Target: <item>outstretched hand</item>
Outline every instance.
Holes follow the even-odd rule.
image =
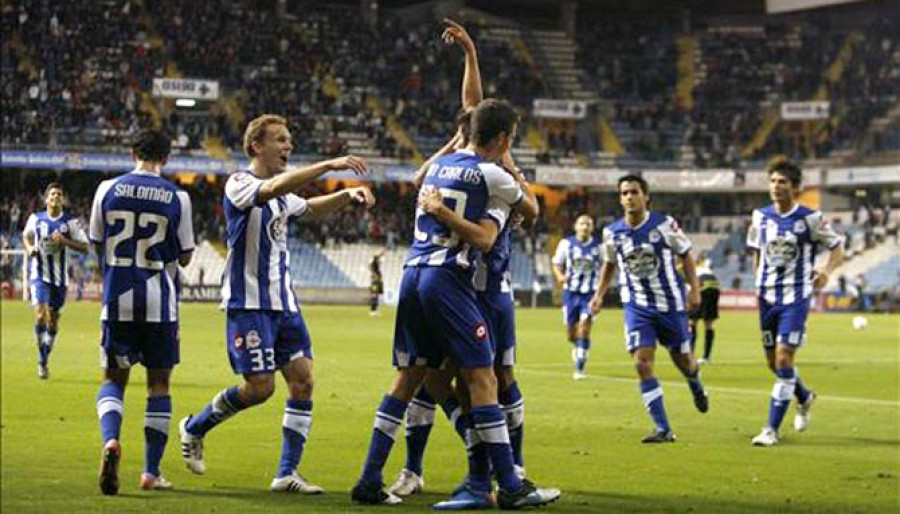
[[[352,201],[361,204],[365,205],[366,208],[371,208],[375,202],[375,198],[372,192],[366,187],[354,187],[347,190]]]
[[[347,169],[351,169],[356,175],[363,175],[369,172],[366,161],[359,157],[352,155],[348,155],[346,156],[333,159],[328,161],[330,169],[334,171]]]
[[[474,43],[471,37],[463,26],[445,17],[442,21],[444,23],[445,27],[441,37],[446,44],[452,44],[457,43],[461,45],[466,52],[474,51],[475,47]]]

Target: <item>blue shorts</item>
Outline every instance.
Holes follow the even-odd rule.
[[[32,305],[36,306],[40,304],[47,304],[51,310],[57,311],[61,310],[65,303],[67,291],[67,287],[54,285],[38,280],[30,282],[31,292],[31,297]]]
[[[404,272],[400,287],[393,345],[393,363],[395,367],[423,366],[438,368],[447,357],[459,368],[493,367],[494,353],[487,324],[479,308],[471,279],[463,273],[442,267],[407,267]]]
[[[686,312],[661,312],[644,308],[626,305],[624,310],[626,347],[631,354],[640,347],[655,347],[657,341],[671,351],[690,353],[690,336]]]
[[[584,320],[593,321],[593,315],[590,308],[590,302],[594,293],[580,293],[567,291],[563,291],[563,321],[568,326],[573,326]]]
[[[774,349],[777,343],[796,348],[805,344],[806,336],[805,324],[810,310],[810,299],[803,300],[787,305],[773,305],[760,298],[759,303],[760,326],[762,333],[764,349]]]
[[[272,373],[292,360],[302,357],[312,359],[311,340],[302,315],[298,312],[263,310],[247,310],[233,309],[227,311],[226,315],[228,355],[232,369],[237,374]]]
[[[139,362],[149,369],[170,369],[180,362],[180,340],[178,322],[157,323],[141,322],[102,321],[101,340],[101,366],[107,369],[127,369]]]
[[[477,297],[480,308],[487,322],[491,339],[494,346],[495,357],[494,366],[514,366],[516,361],[515,351],[516,343],[514,302],[510,293],[496,293],[478,292]]]

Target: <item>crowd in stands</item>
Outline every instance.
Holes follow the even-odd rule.
[[[411,159],[414,148],[398,140],[387,121],[393,117],[426,155],[452,132],[452,121],[458,107],[463,61],[459,48],[441,42],[439,23],[406,23],[385,10],[371,23],[358,14],[357,6],[328,6],[289,2],[272,4],[205,0],[200,8],[193,2],[71,2],[4,4],[2,11],[3,48],[0,84],[4,144],[18,146],[117,145],[123,135],[159,120],[172,134],[178,150],[199,151],[208,138],[218,138],[227,150],[240,151],[241,119],[265,112],[279,112],[289,118],[299,153],[338,155],[352,147],[348,133],[358,134],[373,155],[400,160]],[[780,123],[750,160],[779,153],[798,159],[827,156],[832,150],[856,146],[871,122],[895,103],[900,67],[896,33],[887,15],[858,31],[862,36],[838,81],[830,82],[823,78],[852,31],[831,27],[824,17],[733,26],[705,26],[702,18],[691,28],[699,43],[694,66],[693,108],[683,104],[676,92],[678,52],[676,39],[686,27],[683,18],[664,15],[632,19],[582,17],[577,30],[578,61],[592,87],[612,106],[613,127],[628,134],[622,138],[627,155],[647,161],[677,162],[685,142],[700,167],[741,166],[744,150],[780,100],[808,100],[822,86],[833,103],[831,119],[810,134],[789,124]],[[541,73],[506,41],[480,36],[481,28],[468,24],[479,50],[485,96],[504,96],[527,112],[533,98],[545,95]],[[239,109],[213,103],[202,116],[184,114],[148,97],[153,77],[176,76],[218,79],[224,96]],[[551,151],[539,157],[548,162],[554,155],[569,157],[579,152],[579,142],[572,131],[543,134]],[[872,149],[891,148],[896,138],[880,136],[871,142]]]

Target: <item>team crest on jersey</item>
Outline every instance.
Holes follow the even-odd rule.
[[[235,349],[241,349],[244,345],[244,339],[243,335],[239,333],[238,335],[237,333],[234,339],[234,343]]]
[[[661,239],[661,235],[658,230],[654,229],[649,232],[648,238],[651,243],[656,243],[660,241]]]
[[[488,332],[486,324],[483,322],[478,322],[475,326],[473,332],[475,336],[479,341],[483,341],[487,340],[488,336]]]
[[[246,344],[249,349],[257,348],[261,344],[261,340],[258,334],[254,329],[248,332],[246,339]]]
[[[659,266],[659,260],[652,247],[648,245],[641,245],[625,255],[624,260],[625,266],[630,274],[640,279],[646,279],[653,275],[657,270]]]
[[[799,250],[796,242],[785,238],[775,238],[766,245],[766,257],[771,265],[777,267],[785,267],[790,263],[796,260],[799,254]]]
[[[59,229],[59,230],[62,234],[66,234],[68,231],[68,225],[66,224],[62,224]]]
[[[806,231],[806,224],[803,220],[799,220],[794,223],[793,228],[793,232],[797,234],[801,234]]]
[[[269,234],[272,241],[286,246],[287,234],[287,227],[285,217],[281,216],[277,216],[269,223]]]

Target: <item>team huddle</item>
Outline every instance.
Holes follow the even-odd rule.
[[[475,46],[463,27],[447,20],[443,40],[460,46],[466,57],[458,128],[445,145],[423,165],[413,180],[419,189],[414,236],[402,273],[391,357],[398,374],[377,407],[367,455],[350,497],[357,503],[394,505],[424,489],[423,458],[438,405],[458,434],[467,459],[467,474],[449,498],[432,506],[437,510],[534,507],[557,501],[559,489],[538,486],[526,476],[523,454],[524,400],[514,373],[516,358],[515,314],[509,273],[512,228],[538,217],[538,202],[509,153],[520,123],[516,110],[504,100],[483,99]],[[179,267],[189,264],[195,247],[189,194],[160,176],[170,154],[170,138],[157,130],[140,132],[132,147],[135,170],[104,182],[96,190],[87,233],[63,211],[64,189],[54,182],[45,191],[46,210],[30,217],[23,236],[30,259],[31,292],[37,319],[38,375],[46,380],[66,291],[66,249],[85,252],[91,242],[102,262],[101,361],[105,373],[95,401],[103,442],[99,478],[102,494],[118,494],[124,393],[132,366],[141,363],[147,370],[148,398],[145,411],[145,464],[139,487],[152,491],[173,488],[159,469],[171,426],[170,375],[179,360]],[[288,390],[282,425],[282,448],[270,490],[307,494],[323,494],[323,489],[298,473],[313,416],[313,353],[311,337],[292,286],[287,228],[291,218],[319,219],[354,203],[371,207],[376,199],[367,187],[352,187],[307,199],[295,193],[330,171],[349,169],[362,176],[368,173],[366,161],[351,155],[289,170],[288,161],[293,145],[286,118],[265,114],[248,123],[242,144],[250,165],[227,179],[223,200],[228,248],[222,290],[228,358],[241,383],[226,387],[177,424],[184,463],[192,473],[204,474],[205,436],[218,425],[273,396],[276,372],[283,374]],[[577,381],[586,377],[592,324],[615,280],[624,310],[624,342],[637,371],[641,396],[654,426],[643,443],[669,443],[677,440],[665,409],[662,386],[654,374],[655,348],[664,346],[688,385],[698,412],[708,412],[710,403],[693,350],[689,317],[707,324],[705,361],[710,355],[712,322],[719,313],[707,302],[711,271],[693,261],[691,242],[673,217],[650,209],[650,185],[637,174],[620,177],[616,188],[624,216],[605,226],[597,239],[590,215],[578,216],[574,235],[562,240],[553,258],[553,271],[563,290],[563,310]],[[817,211],[796,204],[803,174],[795,165],[783,161],[769,167],[769,191],[774,204],[754,211],[746,243],[755,253],[763,350],[775,378],[767,423],[751,444],[770,447],[780,441],[780,427],[792,397],[797,397],[796,431],[807,430],[815,393],[802,382],[793,360],[806,339],[805,326],[813,293],[822,288],[842,258],[842,240]],[[405,421],[407,464],[390,486],[384,482],[384,466]],[[829,251],[822,268],[813,269],[821,245]]]

